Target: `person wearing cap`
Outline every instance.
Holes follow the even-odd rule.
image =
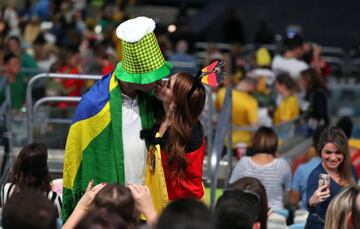
[[[157,100],[150,92],[154,91],[164,77],[170,74],[171,64],[165,61],[154,34],[155,22],[151,19],[144,17],[139,17],[124,22],[117,28],[116,32],[122,43],[122,61],[118,63],[114,71],[97,82],[82,98],[77,108],[68,136],[65,151],[63,177],[64,181],[63,196],[63,207],[62,216],[65,221],[86,189],[87,185],[92,178],[95,184],[102,182],[126,184],[145,184],[145,169],[147,150],[145,141],[140,138],[140,129],[151,127],[154,123],[154,113],[153,102]]]

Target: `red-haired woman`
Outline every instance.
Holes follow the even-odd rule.
[[[185,197],[200,199],[204,197],[204,190],[202,180],[202,168],[205,149],[205,140],[202,126],[199,120],[199,117],[203,110],[205,103],[206,93],[204,85],[198,79],[187,73],[181,72],[171,76],[163,86],[158,88],[156,94],[163,104],[163,111],[158,116],[157,123],[152,130],[142,131],[142,136],[149,140],[152,145],[149,150],[147,164],[147,169],[146,184],[150,187],[155,205],[158,211],[162,209],[166,204],[167,200],[172,200]],[[166,185],[166,190],[163,189]]]

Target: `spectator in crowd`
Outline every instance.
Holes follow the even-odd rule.
[[[318,147],[316,149],[318,154],[322,161],[310,174],[307,183],[307,188],[306,190],[309,215],[306,224],[306,228],[323,228],[324,226],[326,212],[331,201],[343,188],[349,185],[355,185],[357,182],[356,172],[351,170],[351,161],[348,149],[348,141],[344,133],[341,129],[334,127],[326,127],[320,135]],[[330,184],[319,185],[319,178],[320,174],[326,174],[330,176]]]
[[[34,58],[28,54],[22,49],[21,42],[20,38],[17,36],[10,36],[7,40],[6,45],[7,49],[4,51],[9,52],[11,52],[20,57],[21,64],[21,68],[23,68],[27,70],[36,70],[37,68],[37,64]]]
[[[104,48],[100,48],[97,53],[96,56],[96,61],[100,66],[101,70],[100,74],[103,76],[105,76],[112,72],[113,71],[115,67],[114,59],[109,53],[108,54]]]
[[[3,20],[1,16],[0,17],[0,50],[3,50],[5,44],[6,39],[5,39],[8,33],[9,27],[7,22]],[[1,55],[0,58],[2,57]]]
[[[47,199],[39,190],[31,189],[25,189],[18,192],[11,196],[3,208],[2,215],[2,228],[7,229],[21,228],[44,229],[57,229],[56,219],[57,221],[57,213],[54,207],[52,202]]]
[[[101,183],[92,188],[94,180],[89,182],[89,184],[85,193],[76,206],[76,207],[64,225],[62,229],[69,229],[73,228],[88,215],[99,210],[104,209],[109,213],[113,213],[124,220],[126,225],[126,229],[134,229],[138,226],[140,214],[143,214],[147,220],[148,224],[154,224],[157,219],[157,215],[153,205],[149,190],[146,186],[131,184],[126,187],[118,184],[109,184]]]
[[[165,206],[168,200],[174,200],[180,198],[193,198],[200,199],[204,197],[204,189],[202,179],[202,170],[206,144],[202,125],[199,120],[200,115],[204,108],[206,96],[205,86],[200,82],[200,76],[194,77],[188,73],[180,72],[171,76],[164,86],[158,89],[156,93],[163,105],[163,112],[158,114],[157,122],[152,129],[142,131],[141,136],[148,140],[152,145],[149,150],[149,157],[147,165],[147,175],[146,183],[149,187],[152,193],[154,200],[160,200],[155,202],[158,213]]]
[[[306,191],[307,187],[307,181],[310,174],[321,162],[321,158],[317,156],[312,157],[309,161],[299,166],[295,172],[293,177],[290,195],[289,202],[296,207],[298,206],[298,205],[301,198],[300,208],[303,209],[307,209],[306,203],[307,199]],[[320,135],[321,133],[327,126],[324,125],[319,127],[315,130],[312,138],[314,151],[315,150],[317,153],[316,147],[318,146],[319,142]]]
[[[303,58],[306,63],[314,68],[322,78],[326,78],[326,77],[331,75],[333,72],[332,66],[328,64],[321,55],[321,46],[320,46],[316,44],[307,42],[308,43],[304,43],[303,47],[304,49],[304,53]]]
[[[93,187],[94,180],[91,180],[88,185],[86,190],[84,194],[79,201],[73,210],[72,214],[70,216],[63,225],[62,229],[71,229],[78,225],[81,220],[87,215],[91,212],[92,207],[94,199],[100,190],[104,188],[107,184],[105,183],[101,183]]]
[[[20,73],[20,69],[21,63],[19,57],[12,53],[9,53],[4,56],[4,60],[3,61],[6,66],[6,71],[4,76],[0,78],[0,84],[7,83],[9,84],[10,88],[11,108],[15,110],[20,110],[23,106],[25,102],[26,90],[26,84],[23,79],[22,75]],[[5,90],[0,91],[0,105],[4,100],[5,102]]]
[[[246,77],[241,80],[237,86],[236,89],[232,90],[232,124],[241,127],[257,127],[258,123],[258,106],[257,102],[254,97],[251,96],[251,93],[255,90],[256,86],[256,80]],[[237,130],[233,130],[232,137],[233,149],[237,143],[244,143],[250,146],[253,133],[249,131]],[[226,88],[220,88],[217,94],[215,102],[215,107],[219,112],[223,104],[226,92]]]
[[[360,191],[359,187],[355,186],[349,186],[341,191],[341,192],[336,195],[330,203],[326,213],[326,216],[324,229],[349,229],[348,225],[351,218],[351,213],[354,203],[356,203],[356,197],[359,195]]]
[[[308,66],[305,62],[301,60],[304,52],[303,51],[303,40],[301,36],[297,34],[296,35],[290,38],[288,37],[284,39],[284,44],[285,52],[281,55],[276,55],[273,60],[272,65],[272,69],[276,72],[288,72],[293,79],[297,80],[301,77],[300,76],[301,71],[305,70],[309,67]]]
[[[34,57],[37,63],[39,70],[42,71],[46,72],[50,71],[50,69],[51,65],[55,63],[60,58],[59,54],[59,50],[57,46],[46,41],[46,40],[43,33],[40,33],[34,41],[33,45]]]
[[[49,0],[38,0],[34,5],[32,8],[32,14],[38,16],[42,21],[46,21],[49,17]]]
[[[19,27],[19,23],[18,16],[16,8],[16,3],[8,1],[2,9],[2,15],[1,15],[4,21],[8,24],[9,28],[9,36],[19,36],[21,32]]]
[[[280,103],[276,109],[274,113],[274,125],[278,125],[285,122],[288,122],[295,119],[299,116],[300,111],[298,99],[296,94],[299,90],[298,84],[292,79],[288,73],[282,73],[277,75],[275,83],[275,88],[277,92],[281,95],[282,99]]]
[[[29,22],[25,27],[23,38],[25,43],[29,44],[33,44],[33,43],[40,33],[41,31],[40,23],[40,19],[36,16],[32,16],[30,21]]]
[[[266,191],[264,186],[257,178],[251,177],[243,177],[233,182],[230,186],[230,188],[244,190],[248,190],[254,192],[258,194],[260,198],[260,207],[258,220],[260,224],[261,224],[260,229],[266,229],[267,227],[267,219],[269,214],[271,214],[271,209],[268,208],[268,205]]]
[[[245,229],[258,229],[261,227],[261,223],[259,222],[260,202],[260,198],[258,194],[254,192],[247,190],[233,189],[235,190],[226,190],[223,194],[218,200],[216,204],[215,211],[215,223],[214,228],[217,229],[236,229],[240,228]]]
[[[80,55],[78,50],[77,48],[75,49],[70,49],[66,50],[64,59],[62,60],[64,61],[63,65],[59,68],[59,73],[70,74],[79,74],[80,70],[78,66],[80,59]],[[61,79],[60,81],[62,85],[64,95],[71,96],[79,96],[81,95],[81,91],[84,84],[84,80],[72,79]],[[60,102],[59,107],[64,108],[65,108],[67,103],[61,103]]]
[[[3,207],[6,203],[9,197],[18,192],[27,188],[32,188],[40,191],[50,200],[51,200],[57,211],[57,216],[60,217],[61,210],[62,206],[61,199],[56,192],[52,191],[51,178],[48,170],[47,161],[48,155],[46,145],[38,143],[34,143],[25,146],[20,152],[14,164],[12,171],[11,183],[7,183],[2,186],[1,191],[1,202]]]
[[[101,209],[90,213],[83,218],[79,223],[79,224],[75,226],[75,229],[126,229],[128,228],[126,222],[118,215],[114,213],[109,212],[105,209]]]
[[[315,69],[310,68],[301,72],[301,82],[302,86],[305,90],[305,100],[306,104],[303,107],[303,111],[307,112],[308,120],[308,124],[311,130],[315,130],[319,126],[326,124],[328,124],[330,120],[329,115],[329,106],[328,101],[330,94],[330,92],[325,83],[318,74]]]
[[[278,138],[273,129],[266,127],[261,127],[256,132],[253,139],[253,146],[255,153],[252,157],[246,156],[241,158],[237,163],[231,175],[229,182],[232,183],[238,179],[246,176],[258,178],[266,189],[268,204],[274,211],[284,209],[283,204],[283,196],[290,190],[291,180],[291,174],[290,167],[287,161],[281,158],[277,158],[276,154],[278,142]]]
[[[161,214],[156,225],[156,229],[207,229],[212,227],[212,215],[210,210],[205,204],[200,201],[193,199],[185,198],[175,200],[168,204]]]
[[[268,86],[272,86],[275,80],[276,76],[272,70],[271,69],[271,64],[272,58],[270,53],[268,49],[267,49],[263,47],[257,49],[254,57],[255,59],[255,68],[247,74],[258,79],[264,78],[265,82]]]
[[[175,65],[174,66],[173,70],[172,68],[172,73],[181,72],[187,72],[193,75],[197,73],[198,68],[196,59],[191,55],[188,52],[188,45],[187,41],[183,40],[177,41],[175,53],[169,55],[168,61]]]
[[[254,57],[255,61],[255,68],[248,72],[248,76],[255,78],[258,80],[255,96],[258,102],[259,106],[267,116],[268,111],[266,108],[274,106],[274,101],[272,88],[275,81],[276,75],[271,69],[271,55],[268,49],[262,47],[257,50]],[[260,121],[264,120],[260,117]],[[269,118],[268,116],[264,118]],[[271,121],[270,124],[271,126]]]

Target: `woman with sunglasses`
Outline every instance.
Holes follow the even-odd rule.
[[[205,140],[202,126],[199,120],[199,117],[203,110],[205,103],[206,93],[204,85],[200,81],[200,79],[184,72],[173,74],[155,93],[162,103],[162,111],[157,116],[157,121],[154,127],[150,130],[143,130],[140,135],[151,143],[148,154],[146,178],[146,185],[150,188],[155,206],[158,212],[166,205],[167,201],[185,197],[200,199],[204,197],[204,190],[202,180],[202,168],[205,149]]]
[[[307,191],[306,189],[309,215],[306,224],[306,228],[316,229],[324,227],[325,217],[328,206],[332,199],[345,187],[349,185],[355,185],[358,179],[355,171],[352,167],[350,157],[348,150],[348,140],[344,133],[341,129],[334,127],[328,127],[321,132],[318,146],[316,149],[318,154],[321,159],[321,163],[311,172],[307,182]],[[319,181],[320,177],[325,177],[326,175],[330,176],[329,182],[323,184]]]

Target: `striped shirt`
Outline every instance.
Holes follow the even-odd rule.
[[[257,164],[250,159],[252,158],[247,156],[242,158],[237,163],[230,178],[230,183],[234,182],[238,179],[244,177],[253,177],[259,179],[266,189],[268,204],[272,209],[283,209],[283,196],[284,192],[290,190],[291,182],[291,172],[290,167],[287,161],[283,159],[279,158],[275,158],[271,163],[265,165],[261,165]]]
[[[11,183],[7,183],[1,187],[1,204],[2,208],[4,206],[6,202],[14,192],[15,188],[15,185]],[[59,217],[61,216],[61,212],[62,204],[60,196],[55,192],[54,191],[50,191],[43,194],[48,197],[49,200],[53,202],[58,214],[58,218]]]

